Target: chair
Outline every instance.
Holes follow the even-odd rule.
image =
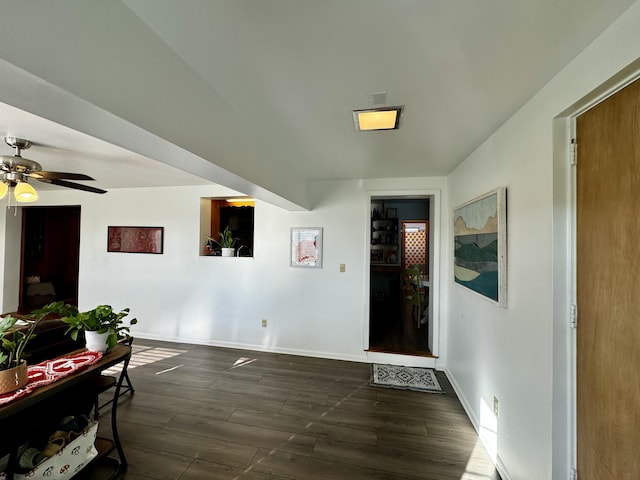
[[[420,271],[420,275],[426,275],[426,268],[425,264],[413,264],[408,268],[412,269],[416,269]]]
[[[417,325],[420,329],[422,316],[427,304],[426,289],[422,287],[420,281],[421,271],[418,269],[401,269],[401,283],[403,303],[412,305],[412,318],[417,318]]]

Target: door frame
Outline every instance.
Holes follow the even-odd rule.
[[[366,222],[364,261],[365,268],[364,277],[365,284],[363,304],[365,305],[365,320],[363,324],[363,346],[368,362],[373,363],[383,363],[408,366],[437,368],[437,358],[440,354],[441,286],[443,279],[441,269],[441,208],[441,189],[397,189],[395,190],[367,190],[368,199],[366,214],[369,219],[372,198],[406,199],[429,199],[430,203],[429,234],[430,241],[429,248],[429,275],[432,280],[429,292],[429,315],[430,319],[428,337],[429,347],[433,357],[427,357],[366,351],[369,347],[370,293],[370,242],[371,230],[370,221]]]
[[[570,475],[577,465],[577,378],[576,374],[577,356],[577,344],[576,331],[570,323],[572,306],[577,305],[576,192],[576,170],[572,165],[572,151],[571,142],[576,136],[576,119],[583,113],[640,78],[640,58],[562,112],[553,119],[553,194],[554,198],[553,225],[553,374],[552,442],[554,453],[552,459],[553,477],[563,478]]]
[[[19,288],[21,275],[22,229],[22,206],[16,206],[11,208],[3,208],[5,214],[0,216],[0,222],[4,228],[0,229],[3,233],[0,239],[0,257],[4,265],[2,275],[3,277],[1,303],[0,307],[2,312],[13,312],[18,309],[19,295]]]

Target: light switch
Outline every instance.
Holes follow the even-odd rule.
[[[344,263],[341,263],[340,266],[340,270],[338,270],[342,273],[344,273],[346,269],[346,267]]]

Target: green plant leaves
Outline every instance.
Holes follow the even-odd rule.
[[[4,370],[18,366],[21,362],[23,358],[25,348],[29,341],[36,336],[34,332],[37,326],[44,317],[50,312],[39,310],[27,315],[22,319],[28,324],[23,328],[15,326],[19,319],[8,314],[0,319],[0,370]]]
[[[61,320],[68,325],[66,333],[75,341],[81,331],[95,331],[99,333],[110,333],[107,339],[107,344],[109,350],[117,344],[119,337],[128,335],[130,327],[138,322],[136,318],[130,320],[128,326],[123,319],[129,315],[130,309],[126,308],[117,312],[109,305],[99,305],[92,309],[84,312],[80,312],[74,307],[58,302],[58,303],[47,306],[48,310],[62,315]]]
[[[230,230],[228,226],[226,226],[223,232],[219,232],[219,237],[218,241],[208,236],[208,239],[212,241],[218,245],[222,248],[234,248],[235,243],[239,240],[239,238],[235,238]]]

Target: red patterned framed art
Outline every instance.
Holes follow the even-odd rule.
[[[108,226],[108,235],[107,252],[140,253],[159,254],[163,254],[163,233],[164,227],[117,226]]]

